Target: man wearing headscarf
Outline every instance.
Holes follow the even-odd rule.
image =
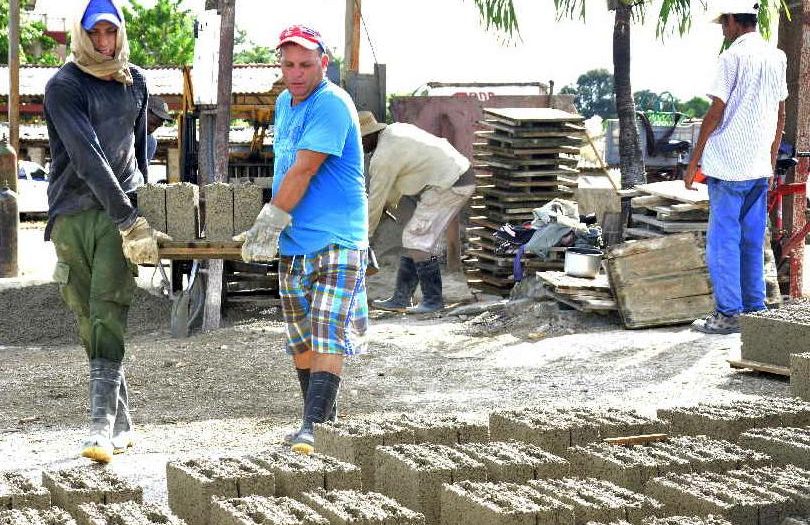
[[[147,89],[142,71],[128,63],[129,52],[122,11],[110,0],[83,1],[71,34],[71,58],[46,84],[44,103],[52,160],[48,192],[49,210],[45,238],[53,241],[58,259],[54,276],[64,301],[77,317],[79,336],[90,361],[90,432],[81,449],[81,455],[101,463],[109,463],[114,453],[123,452],[132,443],[127,388],[122,366],[128,309],[134,293],[137,264],[158,262],[158,241],[166,236],[152,229],[133,204],[135,190],[144,182],[148,164],[146,157]]]

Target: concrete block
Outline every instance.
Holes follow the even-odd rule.
[[[216,182],[203,187],[205,202],[205,238],[209,241],[231,241],[234,234],[234,195],[232,186],[226,183]]]
[[[361,470],[355,465],[318,453],[303,455],[292,452],[288,446],[280,445],[249,457],[250,460],[273,474],[275,479],[275,495],[299,498],[302,493],[318,488],[329,490],[360,490],[362,481]]]
[[[149,183],[141,186],[137,190],[137,201],[139,212],[148,222],[152,228],[167,233],[166,184],[153,184]]]
[[[741,434],[739,441],[743,446],[760,451],[768,455],[776,462],[783,465],[792,464],[805,469],[810,469],[810,427],[797,428],[793,427],[768,427],[764,428],[753,429]]]
[[[553,408],[544,407],[505,411],[496,411],[490,415],[490,436],[493,441],[506,441],[515,440],[534,444],[551,453],[562,456],[566,456],[569,447],[583,445],[606,438],[643,434],[666,432],[666,424],[660,420],[644,416],[632,410],[612,408],[579,407]]]
[[[246,497],[220,500],[216,498],[211,508],[211,522],[217,525],[329,525],[329,521],[310,508],[296,500],[286,497],[278,497],[248,496]]]
[[[413,431],[415,443],[433,443],[451,446],[461,443],[489,442],[489,429],[487,421],[480,421],[455,415],[411,414],[403,414],[391,421],[395,424],[399,424]]]
[[[340,421],[315,425],[315,441],[318,452],[360,467],[362,474],[362,488],[367,491],[374,487],[374,472],[375,466],[374,451],[377,446],[387,446],[414,442],[413,432],[408,428],[389,421],[370,418]]]
[[[740,316],[741,340],[741,357],[746,360],[756,361],[786,367],[790,366],[790,354],[805,348],[810,337],[810,301],[802,300],[784,304],[778,308]]]
[[[167,233],[176,241],[190,241],[198,239],[199,235],[199,190],[197,186],[190,183],[183,182],[181,183],[170,184],[166,187]]]
[[[605,443],[595,443],[572,449],[570,458],[572,475],[583,477],[595,477],[607,480],[634,491],[643,492],[647,481],[670,472],[698,472],[705,471],[722,472],[747,466],[765,466],[771,464],[771,459],[767,454],[744,448],[731,442],[709,438],[705,436],[681,436],[658,442],[631,446],[617,446]]]
[[[648,496],[625,489],[607,481],[590,478],[562,478],[564,479],[532,480],[527,484],[540,493],[553,498],[572,507],[576,525],[583,525],[591,521],[600,521],[607,522],[619,520],[625,520],[631,523],[639,523],[643,518],[664,516],[664,507],[660,502]]]
[[[79,505],[78,510],[77,525],[185,525],[184,521],[164,509],[153,504],[142,504],[130,501],[121,503],[103,504],[90,503]]]
[[[169,506],[174,513],[185,520],[190,525],[206,525],[210,523],[209,518],[212,497],[235,498],[251,495],[273,496],[275,492],[274,477],[272,473],[248,460],[235,458],[201,458],[167,463],[166,468]]]
[[[805,401],[810,401],[810,353],[803,353],[801,354],[791,354],[790,359],[790,379],[791,393],[795,396]]]
[[[142,488],[120,477],[111,471],[99,466],[83,466],[54,472],[43,471],[43,485],[50,493],[53,504],[66,510],[74,517],[78,517],[78,506],[85,503],[94,503],[105,504],[131,501],[142,503]]]
[[[557,478],[569,476],[570,466],[568,461],[555,455],[551,454],[532,444],[512,441],[508,442],[470,443],[456,446],[459,450],[485,465],[487,469],[487,477],[489,481],[522,483],[530,479]]]
[[[723,403],[703,403],[690,407],[678,407],[657,411],[657,416],[668,421],[670,425],[670,432],[674,434],[693,435],[704,434],[714,438],[736,441],[741,433],[753,428],[779,426],[810,426],[810,403],[794,398],[768,397],[756,397],[756,398]]]
[[[233,184],[234,214],[233,222],[234,226],[234,232],[237,234],[247,230],[253,225],[257,217],[263,206],[263,190],[261,186],[248,182]]]
[[[76,522],[70,514],[64,510],[56,507],[51,507],[47,509],[32,509],[28,508],[8,510],[0,510],[0,525],[77,525]]]
[[[51,505],[51,496],[47,489],[33,482],[21,474],[14,472],[4,472],[0,474],[0,510],[20,509],[24,508],[41,509],[48,509]]]
[[[426,523],[423,515],[401,505],[392,499],[376,492],[338,491],[326,491],[320,489],[303,494],[303,502],[327,519],[331,525],[422,525]]]
[[[487,471],[485,465],[460,451],[444,445],[432,444],[403,444],[399,445],[377,447],[375,456],[376,462],[376,491],[392,498],[403,505],[424,515],[427,524],[438,524],[441,516],[441,487],[443,483],[451,483],[464,480],[479,481],[487,481]]]
[[[441,525],[533,525],[537,524],[560,525],[570,525],[574,523],[573,507],[554,498],[540,493],[525,485],[501,482],[486,482],[462,481],[457,483],[443,485],[441,500]]]

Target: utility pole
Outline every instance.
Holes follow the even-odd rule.
[[[346,0],[345,25],[345,36],[344,61],[347,73],[359,73],[360,29],[361,21],[361,0]]]
[[[9,143],[19,156],[19,126],[20,112],[19,81],[19,71],[20,61],[19,57],[20,41],[20,0],[9,0],[8,54],[9,78],[8,116],[9,130]]]

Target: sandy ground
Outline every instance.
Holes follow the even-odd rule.
[[[445,274],[445,297],[450,303],[471,303],[465,310],[417,318],[374,312],[369,338],[370,352],[347,362],[340,398],[340,418],[380,412],[456,412],[485,418],[490,411],[510,407],[555,404],[587,403],[632,407],[651,415],[658,408],[759,395],[789,395],[789,381],[729,368],[725,359],[739,355],[740,336],[705,336],[683,326],[635,331],[623,330],[618,318],[561,310],[553,301],[504,301],[483,294],[474,299],[460,274]],[[227,312],[226,328],[180,340],[169,337],[169,302],[143,290],[131,314],[131,341],[125,362],[139,438],[135,448],[115,460],[109,467],[144,486],[146,500],[165,504],[165,461],[201,455],[237,455],[259,450],[278,441],[285,430],[297,423],[301,408],[300,393],[288,358],[283,351],[284,330],[278,308],[249,306]],[[37,478],[41,470],[84,463],[76,456],[87,416],[86,357],[74,340],[75,329],[48,277],[53,267],[52,245],[41,242],[41,224],[26,223],[20,235],[21,279],[0,279],[0,470],[19,470]],[[369,281],[371,298],[386,297],[392,286],[395,258],[388,257],[380,274]],[[139,284],[149,289],[151,272],[144,271]]]

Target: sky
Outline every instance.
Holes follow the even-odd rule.
[[[505,45],[502,37],[481,27],[474,0],[361,0],[365,26],[361,36],[361,72],[371,72],[375,61],[386,64],[388,94],[409,94],[427,82],[555,82],[555,91],[574,83],[579,75],[591,69],[602,68],[612,71],[612,46],[613,14],[607,11],[606,0],[587,0],[588,14],[586,21],[556,21],[552,0],[514,0],[520,29],[520,40]],[[702,12],[696,14],[691,31],[682,38],[676,34],[662,40],[655,35],[655,16],[633,26],[631,56],[631,79],[633,90],[669,91],[681,99],[703,96],[712,83],[717,56],[722,42],[720,26],[708,22],[708,16]],[[236,23],[254,42],[273,47],[282,28],[295,23],[303,23],[320,31],[329,47],[338,55],[343,55],[345,0],[236,0]],[[39,0],[38,4],[46,11],[65,11],[65,0]],[[204,0],[183,0],[183,5],[195,12],[203,10]],[[657,14],[657,5],[652,5],[650,13]],[[148,6],[154,0],[140,0]]]

